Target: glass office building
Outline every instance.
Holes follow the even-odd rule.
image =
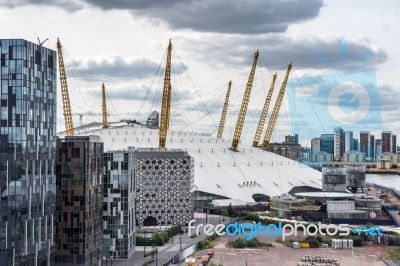
[[[321,152],[325,152],[330,154],[334,154],[334,134],[321,134],[320,141],[320,150]]]
[[[107,259],[127,259],[134,253],[136,232],[135,219],[135,208],[134,165],[134,148],[128,146],[128,150],[110,151],[104,154],[103,169],[104,173],[103,178],[103,256]]]
[[[57,57],[56,52],[42,46],[20,39],[0,39],[0,71],[1,83],[0,106],[0,188],[1,192],[0,217],[0,265],[50,265],[53,248],[55,197],[55,188],[54,159],[56,136],[56,107]]]

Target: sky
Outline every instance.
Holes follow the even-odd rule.
[[[371,130],[377,134],[381,130],[391,130],[400,135],[399,109],[400,105],[400,84],[397,78],[400,68],[399,36],[400,17],[400,3],[395,0],[372,1],[318,0],[231,0],[165,0],[161,1],[149,0],[0,0],[0,38],[21,38],[34,42],[46,40],[44,46],[55,50],[58,36],[64,49],[73,113],[92,113],[84,117],[84,122],[99,121],[95,114],[101,112],[100,90],[102,81],[106,84],[110,119],[131,118],[142,122],[154,110],[160,110],[165,52],[170,38],[173,44],[171,127],[176,130],[202,130],[216,134],[228,82],[233,79],[233,86],[224,138],[231,138],[254,53],[259,48],[260,56],[242,139],[251,143],[266,95],[274,72],[278,72],[278,82],[274,94],[275,98],[289,62],[293,64],[285,98],[272,140],[283,141],[283,135],[297,133],[305,141],[324,133],[333,133],[333,127],[340,126],[346,130]],[[58,130],[64,129],[61,105],[59,100],[58,117]],[[78,115],[74,115],[74,123],[79,124]]]

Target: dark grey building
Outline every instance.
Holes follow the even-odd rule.
[[[278,143],[274,142],[276,143],[270,143],[268,146],[267,150],[293,160],[298,161],[302,152],[302,148],[300,144],[296,143],[288,143],[286,142],[282,143]]]
[[[127,259],[133,254],[135,246],[136,227],[135,210],[134,164],[134,148],[128,147],[128,150],[112,151],[104,153],[103,180],[103,257],[110,259]]]
[[[56,137],[56,111],[57,57],[56,52],[39,45],[20,39],[1,39],[0,44],[0,71],[1,83],[0,106],[0,188],[1,192],[0,217],[0,265],[50,265],[53,251],[54,237],[55,185],[54,160]]]

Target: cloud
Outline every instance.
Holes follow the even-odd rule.
[[[79,58],[73,57],[68,63],[72,71],[81,71],[85,77],[96,80],[111,79],[122,79],[127,80],[148,78],[154,76],[157,72],[160,76],[163,72],[164,66],[151,59],[144,56],[136,56],[125,58],[118,55],[101,55],[103,56]],[[174,74],[180,74],[187,71],[188,67],[186,64],[182,64],[179,69],[175,70],[173,69]]]
[[[255,35],[250,36],[238,35],[220,34],[204,33],[200,35],[196,34],[183,34],[177,33],[174,39],[180,43],[179,47],[191,47],[193,54],[199,56],[201,60],[212,60],[223,68],[227,65],[235,65],[240,63],[259,48],[262,60],[260,65],[269,67],[275,69],[280,69],[285,68],[288,63],[293,62],[294,69],[324,69],[347,70],[374,68],[388,59],[388,54],[382,49],[373,44],[369,39],[351,38],[346,40],[333,37],[325,38],[317,36],[305,35],[272,34]],[[218,38],[218,42],[214,41]]]
[[[208,32],[246,34],[255,34],[273,32],[282,32],[286,31],[289,25],[305,21],[317,17],[323,4],[323,0],[315,0],[303,1],[299,0],[281,1],[275,1],[253,0],[249,1],[241,0],[229,1],[203,0],[201,1],[195,0],[189,1],[178,1],[174,2],[170,1],[171,5],[167,6],[154,5],[147,8],[136,9],[137,5],[132,6],[132,12],[133,16],[145,16],[158,19],[164,21],[173,29],[190,29],[195,31]],[[93,4],[99,2],[91,0]]]
[[[188,29],[203,32],[210,32],[244,34],[255,34],[273,32],[285,32],[290,25],[303,22],[317,17],[323,5],[323,0],[277,0],[273,1],[257,0],[235,0],[231,1],[215,0],[165,0],[161,1],[157,0],[119,0],[115,1],[103,0],[15,0],[11,1],[5,0],[0,0],[0,5],[12,8],[27,5],[46,5],[57,6],[68,11],[74,11],[92,6],[107,10],[117,9],[130,11],[134,18],[147,18],[151,21],[158,22],[164,22],[173,29]]]
[[[395,112],[398,114],[400,111],[400,104],[399,106],[400,98],[400,87],[398,86],[394,86],[387,84],[382,84],[379,88],[379,94],[380,100],[379,98],[380,110],[383,112]],[[398,115],[397,118],[391,121],[398,123]]]
[[[162,91],[158,91],[149,88],[149,86],[141,84],[142,85],[134,85],[130,86],[124,85],[121,87],[108,88],[107,94],[111,99],[116,100],[125,100],[130,101],[135,100],[140,101],[144,101],[161,106]],[[188,89],[180,88],[172,88],[171,101],[174,102],[179,102],[188,98],[188,96],[190,93]]]
[[[11,0],[13,1],[5,0],[0,0],[0,6],[3,6],[9,8],[15,8],[28,5],[48,6],[52,6],[61,8],[69,12],[71,12],[79,10],[83,8],[84,8],[84,4],[82,3],[78,0]]]

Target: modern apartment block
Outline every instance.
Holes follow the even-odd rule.
[[[376,139],[375,142],[375,157],[378,161],[381,157],[382,151],[382,140],[380,139]]]
[[[134,148],[129,147],[127,151],[111,151],[104,153],[103,197],[103,256],[107,259],[127,259],[133,254],[135,246],[136,227],[135,210],[135,193],[134,170]]]
[[[392,146],[391,150],[392,148],[392,153],[398,154],[397,153],[397,137],[394,133],[392,136]]]
[[[375,156],[375,136],[373,135],[368,131],[361,131],[360,134],[360,140],[359,144],[360,146],[359,151],[365,154],[365,158],[374,158]]]
[[[319,153],[321,150],[321,139],[319,138],[313,138],[311,141],[311,153],[314,154]]]
[[[382,143],[382,153],[391,153],[393,145],[392,142],[393,139],[392,134],[393,136],[392,131],[382,131],[381,135]]]
[[[334,158],[342,158],[344,151],[344,145],[345,147],[344,138],[344,132],[342,128],[338,127],[336,128],[334,128]]]
[[[1,39],[0,44],[0,71],[1,83],[0,106],[0,178],[1,200],[0,209],[0,265],[50,265],[54,243],[53,232],[54,234],[55,188],[54,159],[56,140],[56,120],[57,56],[55,51],[21,39]]]
[[[152,149],[138,149],[135,153],[135,161],[136,217],[138,226],[163,225],[183,225],[188,223],[191,219],[193,210],[191,199],[191,190],[193,189],[194,175],[194,159],[188,155],[188,152],[180,150]]]
[[[103,156],[103,144],[98,136],[72,136],[57,140],[56,153],[56,175],[57,179],[56,184],[56,230],[55,234],[56,242],[55,265],[101,265],[102,255],[103,231],[103,223],[102,219],[103,209],[102,178]]]
[[[346,131],[344,132],[345,142],[345,147],[344,152],[348,152],[354,150],[355,150],[354,144],[353,133],[352,131]]]

